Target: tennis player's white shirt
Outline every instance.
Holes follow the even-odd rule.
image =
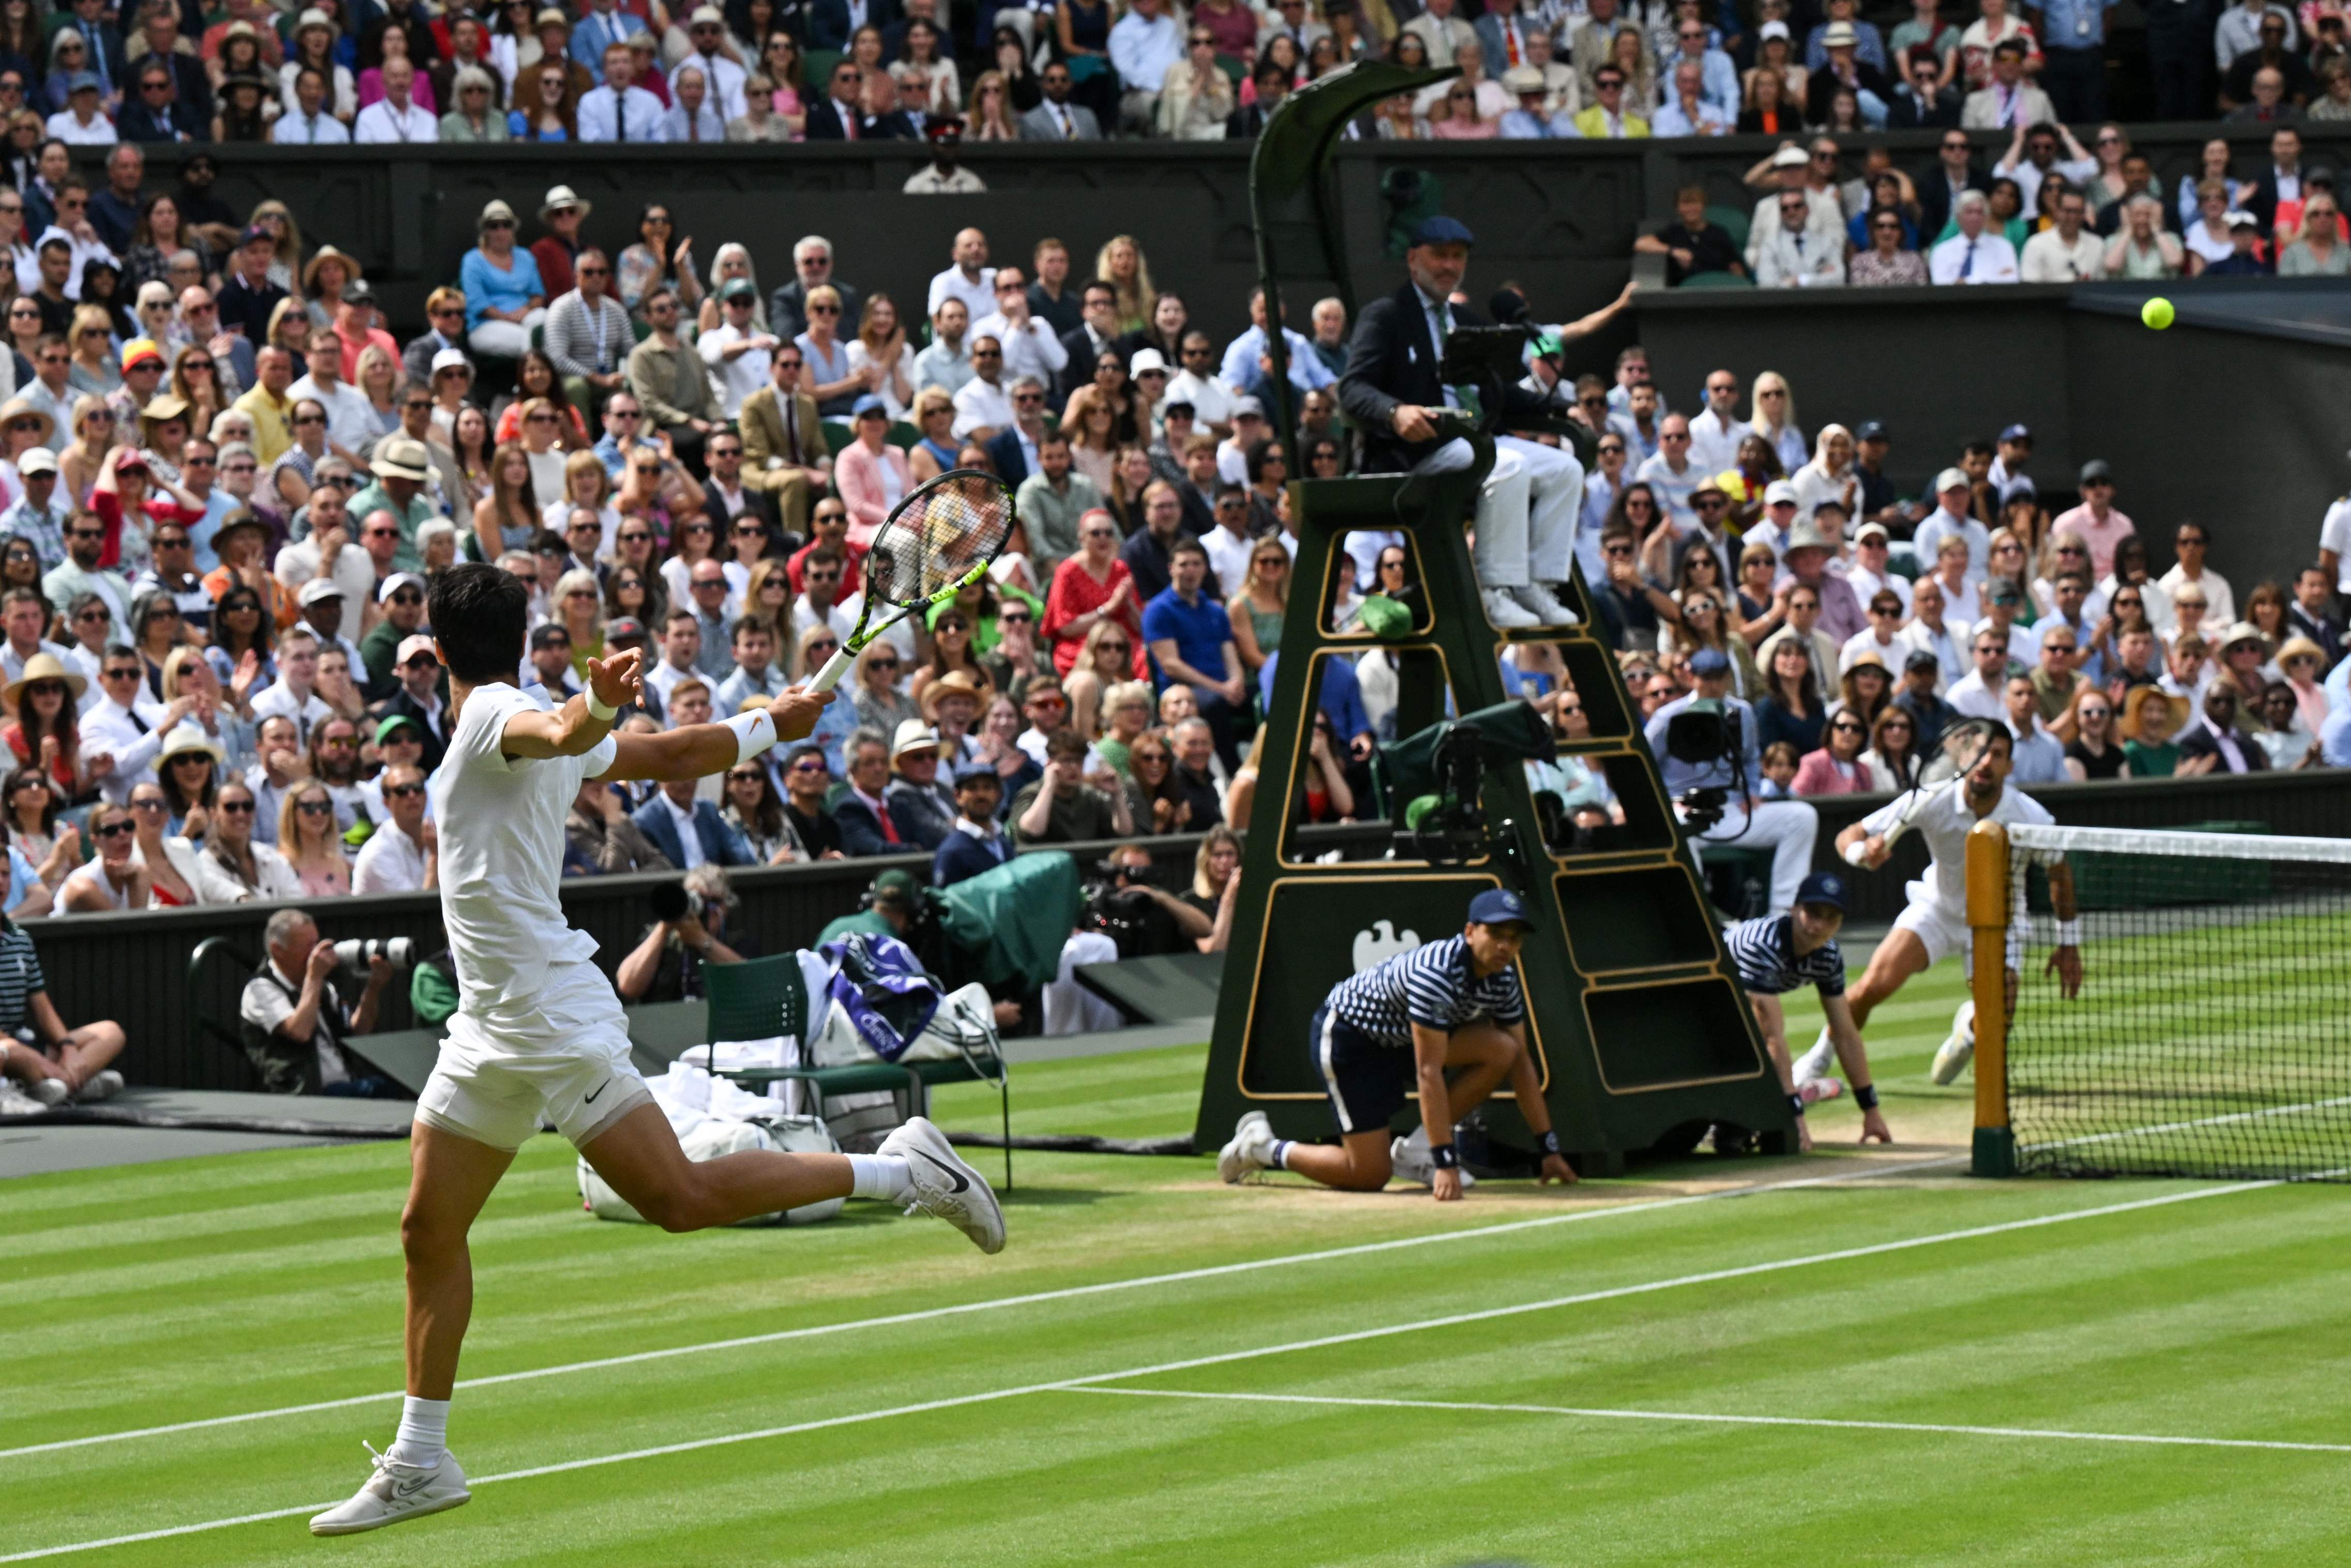
[[[461,998],[434,1071],[419,1098],[419,1120],[496,1147],[516,1149],[538,1128],[542,1113],[577,1145],[649,1097],[632,1064],[625,1019],[618,998],[593,961],[596,939],[567,924],[557,894],[565,849],[563,821],[581,782],[610,768],[617,749],[610,736],[583,756],[511,760],[503,754],[504,729],[517,713],[552,711],[545,695],[503,684],[475,686],[462,706],[445,760],[434,775],[429,796],[441,838],[441,904]]]
[[[2007,824],[2053,825],[2054,818],[2040,803],[2004,784],[2001,798],[1988,818],[1979,819],[1967,804],[1957,781],[1941,787],[1941,797],[1929,804],[1913,826],[1928,843],[1931,861],[1924,878],[1907,884],[1907,904],[1894,925],[1911,933],[1922,943],[1931,965],[1954,953],[1968,955],[1971,949],[1967,915],[1965,859],[1967,835],[1980,819]],[[1863,819],[1865,833],[1880,836],[1891,829],[1910,800],[1907,793]],[[2011,931],[2011,967],[2021,934]]]

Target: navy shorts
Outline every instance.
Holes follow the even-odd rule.
[[[1325,1007],[1317,1009],[1311,1026],[1311,1051],[1316,1071],[1324,1084],[1342,1134],[1387,1130],[1394,1117],[1405,1106],[1417,1077],[1416,1058],[1412,1050],[1386,1045],[1336,1017]]]

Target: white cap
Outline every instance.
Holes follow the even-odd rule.
[[[473,367],[464,350],[452,347],[442,349],[435,353],[431,363],[431,372],[436,375],[446,369],[464,369],[471,375]]]
[[[1964,471],[1955,466],[1944,469],[1938,476],[1933,486],[1933,493],[1938,495],[1954,488],[1971,488],[1971,482]]]
[[[1129,369],[1131,376],[1138,376],[1147,371],[1166,372],[1168,369],[1167,363],[1160,350],[1150,346],[1135,350],[1131,360]]]
[[[47,473],[53,475],[58,472],[57,458],[48,448],[37,446],[26,451],[16,461],[20,474]]]
[[[341,599],[348,597],[344,590],[331,577],[313,577],[302,586],[298,595],[298,603],[308,606],[329,598]]]
[[[1765,491],[1764,500],[1766,507],[1783,503],[1793,505],[1798,503],[1798,497],[1794,486],[1790,482],[1783,479],[1771,482]]]
[[[439,658],[433,638],[421,632],[411,634],[402,641],[397,649],[395,664],[404,665],[420,653],[433,658],[437,664]]]

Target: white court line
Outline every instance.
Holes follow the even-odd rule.
[[[465,1390],[726,1350],[737,1349],[1149,1288],[1448,1242],[1461,1241],[1797,1188],[1808,1188],[1965,1164],[1966,1155],[1869,1166],[1865,1168],[1784,1182],[1759,1182],[1683,1197],[1646,1200],[1468,1228],[1206,1267],[622,1354],[460,1380],[455,1387]],[[402,1390],[392,1390],[0,1449],[0,1459],[382,1403],[402,1398]]]
[[[1087,1386],[1067,1392],[1162,1398],[1487,1413],[1547,1415],[1614,1420],[1869,1430],[2113,1444],[2236,1448],[2351,1454],[2351,1444],[2338,1444],[2146,1434],[2126,1434],[2005,1427],[1563,1406],[1529,1404],[1182,1391]]]
[[[2277,1180],[2233,1184],[1853,1249],[1848,1249],[1467,1313],[1454,1314],[1385,1327],[1048,1382],[1033,1383],[930,1401],[533,1467],[468,1479],[471,1487],[580,1470],[938,1410],[984,1404],[1036,1393],[1072,1391],[1169,1372],[1307,1350],[1650,1292],[2061,1224],[2287,1185]],[[0,1563],[34,1560],[131,1542],[192,1534],[315,1511],[333,1504],[315,1503],[89,1542],[63,1544],[0,1555]]]

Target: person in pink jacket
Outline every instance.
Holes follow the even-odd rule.
[[[1842,706],[1831,715],[1823,734],[1824,745],[1802,758],[1792,790],[1798,797],[1870,792],[1875,788],[1870,769],[1860,758],[1868,743],[1867,723],[1856,709]]]
[[[912,487],[906,455],[885,441],[889,418],[879,398],[871,394],[862,400],[852,414],[856,436],[836,459],[834,480],[850,515],[849,542],[861,551],[868,547],[892,508]]]

